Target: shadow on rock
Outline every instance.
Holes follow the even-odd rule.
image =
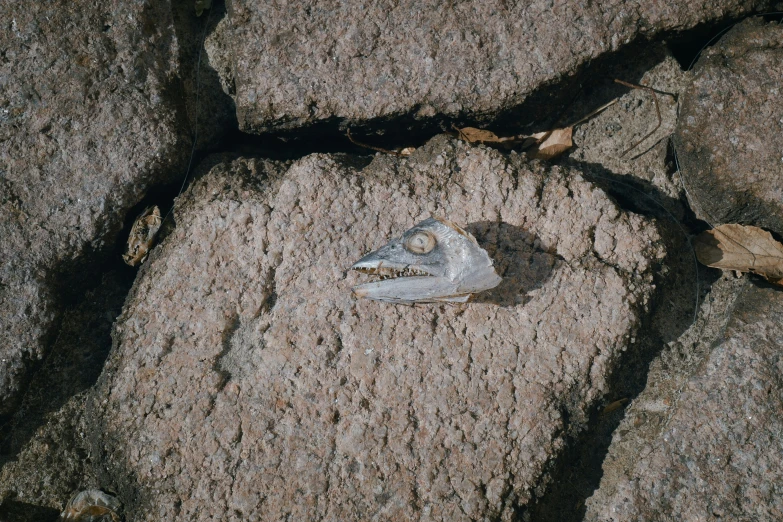
[[[10,500],[0,504],[0,520],[10,522],[54,522],[59,519],[59,511],[55,509],[44,507],[17,501]]]
[[[537,240],[533,234],[520,227],[502,222],[481,221],[469,224],[465,229],[475,236],[481,247],[485,249],[494,263],[496,272],[504,279],[497,288],[474,295],[472,303],[489,303],[505,307],[523,305],[530,299],[525,295],[530,291],[540,287],[550,278],[556,259],[555,255],[539,250],[535,247]]]
[[[101,372],[112,343],[110,333],[113,322],[119,314],[132,281],[132,272],[128,269],[107,271],[99,276],[94,287],[85,289],[89,283],[81,276],[74,276],[60,284],[67,287],[61,293],[60,305],[64,311],[55,339],[45,358],[32,376],[17,411],[6,424],[0,427],[0,462],[12,460],[35,433],[38,428],[47,422],[47,416],[62,407],[69,399],[93,385]]]
[[[213,2],[209,10],[197,17],[192,3],[174,1],[171,5],[176,36],[179,43],[177,47],[178,59],[181,69],[181,82],[173,86],[167,93],[171,98],[172,106],[185,105],[182,116],[187,116],[192,135],[197,139],[196,149],[200,151],[207,149],[215,150],[221,144],[225,135],[238,129],[238,125],[234,101],[221,85],[220,77],[213,61],[224,66],[226,49],[212,49],[212,57],[206,50],[207,38],[217,30],[218,25],[226,16],[225,1],[218,0]],[[233,82],[225,87],[231,94],[236,90]]]

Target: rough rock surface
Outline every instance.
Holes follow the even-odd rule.
[[[676,126],[678,109],[677,96],[684,86],[685,75],[674,57],[667,55],[664,59],[641,78],[639,84],[660,91],[656,96],[661,116],[660,126],[656,129],[658,122],[655,100],[649,90],[631,89],[614,104],[575,129],[574,140],[575,147],[569,154],[570,159],[596,165],[619,178],[633,177],[645,184],[657,188],[661,197],[680,198],[682,190],[680,179],[667,159],[670,137]],[[582,114],[590,112],[586,108]]]
[[[570,1],[554,4],[545,0],[515,3],[478,0],[459,2],[446,8],[438,1],[334,2],[261,3],[245,0],[230,0],[229,17],[212,36],[222,41],[210,43],[212,65],[219,71],[233,71],[224,83],[234,86],[240,128],[251,133],[274,127],[291,127],[335,117],[357,120],[413,114],[420,117],[478,115],[505,109],[522,102],[535,88],[576,71],[580,66],[635,39],[653,36],[663,31],[687,29],[701,23],[751,11],[767,3],[753,0],[700,1],[687,3],[640,0],[617,0],[589,3]],[[228,66],[224,57],[234,60]]]
[[[732,223],[754,224],[783,234],[783,184],[779,181],[783,165],[783,34],[780,23],[767,23],[759,18],[746,20],[731,30],[714,46],[706,50],[694,69],[693,81],[685,91],[676,137],[677,152],[692,206],[699,216],[713,224]]]
[[[3,510],[9,502],[27,506],[45,507],[61,511],[73,493],[88,488],[101,488],[105,485],[91,474],[93,469],[101,470],[102,466],[90,458],[86,439],[94,431],[93,417],[84,411],[85,391],[96,383],[112,345],[110,333],[133,281],[132,271],[128,269],[129,274],[116,271],[103,274],[101,283],[94,289],[87,292],[81,302],[73,303],[63,314],[57,338],[38,371],[33,377],[18,409],[0,433],[0,522],[32,521],[40,522],[53,519],[32,516],[28,509],[28,517],[3,517]]]
[[[663,512],[670,520],[779,520],[783,518],[783,380],[783,359],[780,348],[783,341],[779,326],[783,316],[783,295],[776,289],[755,287],[744,279],[744,290],[733,300],[736,284],[729,286],[730,317],[724,336],[702,353],[691,353],[687,346],[676,346],[666,352],[651,373],[650,380],[656,384],[639,396],[616,433],[605,464],[601,487],[588,502],[588,520],[605,521],[658,520]],[[712,298],[720,299],[719,289]]]
[[[0,50],[0,214],[0,378],[0,417],[15,408],[19,388],[30,368],[44,355],[57,326],[63,294],[78,295],[83,284],[89,285],[93,274],[78,268],[85,258],[114,244],[126,212],[141,199],[152,182],[181,175],[182,156],[188,151],[184,123],[177,119],[176,107],[181,103],[169,99],[171,87],[177,82],[177,43],[167,6],[137,2],[102,4],[57,1],[28,3],[0,2]]]
[[[31,440],[17,455],[16,459],[7,463],[0,470],[0,520],[4,522],[34,521],[39,522],[54,521],[72,494],[86,486],[101,487],[85,470],[89,456],[86,438],[94,427],[84,417],[85,393],[71,398],[58,410],[48,415],[46,421],[35,433]],[[48,509],[54,513],[54,517],[33,516],[35,506],[40,510]]]
[[[115,484],[133,520],[278,520],[292,517],[304,520],[431,520],[512,519],[515,506],[526,504],[545,481],[545,467],[567,435],[583,428],[590,407],[607,391],[607,380],[621,351],[633,348],[633,335],[652,290],[652,274],[663,254],[655,227],[642,217],[625,213],[575,170],[556,168],[439,136],[406,159],[379,155],[366,167],[344,156],[311,155],[284,169],[282,165],[249,158],[220,163],[192,187],[176,209],[177,228],[150,256],[115,327],[115,346],[95,394],[105,437],[96,445],[113,477],[133,485]],[[505,280],[501,286],[466,305],[395,305],[354,299],[349,288],[365,277],[345,270],[354,260],[432,213],[441,214],[467,226],[490,252]]]

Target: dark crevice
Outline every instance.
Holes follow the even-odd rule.
[[[59,520],[59,510],[14,500],[10,500],[0,504],[0,521],[7,522],[54,522]]]
[[[701,54],[708,48],[718,41],[722,35],[729,30],[735,25],[747,17],[743,16],[738,18],[729,18],[717,22],[703,23],[698,25],[686,32],[675,35],[667,41],[668,46],[672,55],[678,62],[682,70],[686,71],[691,70]]]
[[[467,112],[454,116],[418,117],[418,106],[406,113],[359,121],[334,117],[304,124],[294,129],[260,129],[255,133],[243,132],[237,127],[227,132],[223,143],[224,151],[242,154],[260,155],[273,160],[295,160],[312,153],[343,153],[373,155],[377,152],[353,144],[345,134],[349,128],[355,141],[391,151],[420,146],[437,134],[454,133],[455,128],[470,126],[490,129],[500,136],[528,134],[574,123],[590,111],[628,92],[628,88],[615,83],[614,78],[637,84],[643,75],[671,53],[685,69],[683,62],[692,59],[710,38],[747,17],[736,17],[702,24],[685,32],[670,31],[658,34],[653,41],[641,36],[614,52],[603,55],[578,67],[574,73],[543,85],[524,96],[524,101],[504,110],[483,113]],[[580,101],[590,99],[587,106]]]
[[[205,49],[205,40],[216,28],[218,24],[227,14],[224,0],[214,0],[211,10],[205,11],[199,18],[195,15],[193,2],[183,1],[173,1],[171,7],[175,31],[179,46],[178,62],[180,66],[180,81],[176,83],[179,95],[172,99],[180,115],[186,119],[190,132],[191,146],[195,138],[195,151],[220,150],[224,148],[223,140],[229,131],[238,128],[235,103],[231,97],[223,92],[218,72],[210,65],[209,58]]]
[[[609,387],[611,392],[602,403],[593,408],[586,429],[579,435],[569,437],[564,449],[557,457],[551,467],[549,485],[546,492],[520,511],[519,520],[540,522],[544,521],[575,522],[583,520],[586,510],[586,502],[599,486],[603,475],[603,465],[615,432],[624,417],[624,408],[645,389],[650,365],[663,348],[667,340],[653,325],[657,322],[670,319],[680,324],[680,330],[666,332],[675,336],[681,334],[690,324],[693,316],[687,306],[691,299],[682,299],[682,290],[676,286],[682,283],[681,278],[668,282],[659,276],[656,282],[660,290],[654,296],[650,305],[651,312],[644,317],[636,336],[637,342],[621,356],[611,377]],[[719,276],[712,271],[700,271],[702,293],[706,294]],[[676,258],[670,266],[675,270],[679,268],[687,269],[688,263]],[[672,301],[672,297],[681,299],[677,302]]]
[[[98,378],[111,346],[110,331],[134,280],[137,269],[126,266],[121,258],[132,223],[142,210],[152,204],[159,204],[164,214],[170,207],[183,179],[168,168],[159,173],[156,179],[176,181],[153,184],[143,199],[126,213],[122,230],[109,230],[98,250],[87,248],[78,258],[64,261],[47,272],[46,285],[54,295],[55,309],[61,311],[50,329],[43,360],[29,364],[26,385],[16,406],[11,413],[0,418],[0,464],[13,459],[24,444],[46,420],[47,414],[57,411],[69,398],[90,388]],[[179,46],[174,46],[167,40],[158,45],[159,60],[165,60],[175,47],[180,53],[178,57],[184,68],[182,82],[171,81],[163,87],[163,96],[174,108],[181,127],[187,128],[189,108],[185,100],[191,99],[195,86],[196,68],[188,69],[187,64],[197,62],[198,50],[203,44],[204,24],[183,13],[185,9],[192,9],[192,4],[175,2],[172,7]],[[167,6],[148,9],[141,21],[142,30],[150,31]],[[200,87],[213,89],[218,76],[207,66],[200,71]],[[183,150],[181,156],[168,162],[176,168],[186,166],[187,152]],[[224,130],[213,130],[208,135],[213,138],[212,145],[218,147]],[[224,129],[230,126],[230,118],[215,119]],[[220,17],[222,2],[218,2],[212,28]],[[196,151],[194,164],[206,155],[206,151]],[[224,98],[221,102],[224,109],[227,103]],[[201,107],[202,114],[208,108]]]
[[[177,48],[181,79],[168,87],[166,96],[171,106],[175,108],[180,128],[190,129],[190,135],[182,141],[182,157],[174,163],[177,171],[169,171],[159,178],[166,181],[151,185],[143,198],[126,213],[123,228],[111,248],[111,253],[102,266],[96,267],[96,273],[115,274],[121,278],[122,284],[116,286],[116,307],[102,312],[112,316],[110,328],[120,311],[130,291],[139,268],[127,267],[121,260],[130,228],[140,212],[151,204],[159,206],[162,216],[168,216],[173,206],[175,197],[203,170],[216,163],[218,158],[209,159],[209,154],[225,150],[227,137],[237,126],[233,100],[221,91],[217,73],[209,66],[206,54],[203,50],[205,36],[210,33],[225,14],[225,2],[218,0],[213,3],[213,9],[199,18],[194,15],[192,2],[172,2],[171,9],[178,44]],[[85,400],[84,417],[88,428],[84,434],[91,458],[85,464],[85,483],[79,487],[87,487],[87,478],[105,490],[113,492],[122,503],[124,513],[141,512],[154,508],[134,471],[127,468],[128,457],[124,453],[126,446],[121,434],[106,424],[101,398],[89,393]],[[107,379],[114,370],[106,361],[113,346],[109,331],[105,331],[103,349],[97,353],[100,357],[100,367],[89,387],[100,386],[98,381]],[[221,368],[219,357],[215,369],[221,373],[223,386],[231,376]],[[164,221],[161,237],[167,228],[174,226],[174,219]]]
[[[750,17],[744,16],[727,18],[717,21],[700,24],[687,31],[673,34],[670,38],[666,39],[672,56],[677,60],[681,68],[686,71],[691,70],[702,53],[719,41],[721,36],[737,24]],[[765,21],[782,21],[783,13],[776,11],[771,11],[766,14],[762,13],[751,16],[762,16]]]
[[[134,505],[140,494],[133,474],[121,464],[107,465],[111,460],[105,452],[104,439],[111,431],[98,426],[101,422],[100,404],[92,404],[89,392],[101,376],[112,347],[111,331],[139,270],[125,265],[121,258],[130,227],[139,212],[150,204],[158,204],[164,213],[170,208],[181,184],[189,154],[189,148],[166,163],[173,166],[156,173],[151,179],[176,181],[153,184],[143,199],[126,213],[122,231],[110,230],[97,250],[88,248],[76,259],[68,259],[47,271],[45,281],[59,314],[50,329],[43,360],[27,364],[28,372],[25,384],[11,413],[0,418],[0,467],[16,461],[22,451],[34,437],[43,437],[52,448],[46,459],[54,467],[67,460],[67,469],[51,469],[62,484],[77,490],[100,484],[103,490],[117,490],[124,505]],[[0,521],[55,520],[59,511],[16,501],[13,491],[0,491]],[[183,100],[190,99],[193,87],[186,79],[179,83],[173,81],[163,87],[163,96],[175,110],[181,128],[187,128],[189,106]],[[198,141],[204,150],[195,150],[193,164],[200,162],[212,148],[216,150],[221,147],[221,137],[230,125],[230,118],[203,120],[203,114],[215,107],[201,107],[200,125],[220,124],[206,135],[208,140]],[[182,31],[182,19],[174,6],[181,64],[190,59],[195,63],[201,32],[197,41]],[[158,23],[159,12],[157,8],[148,11],[141,25]],[[158,47],[162,60],[173,48],[167,42]],[[201,71],[201,85],[208,87],[210,77],[208,68]]]

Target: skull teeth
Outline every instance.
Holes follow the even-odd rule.
[[[422,276],[427,276],[431,275],[422,270],[410,267],[400,270],[392,269],[385,267],[380,267],[382,268],[358,269],[362,272],[371,275],[377,276],[379,280],[383,280],[394,279],[403,277]]]

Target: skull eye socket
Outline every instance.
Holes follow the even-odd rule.
[[[431,233],[426,231],[417,231],[406,239],[404,242],[404,247],[409,251],[415,254],[426,254],[433,250],[436,244],[435,236]]]

